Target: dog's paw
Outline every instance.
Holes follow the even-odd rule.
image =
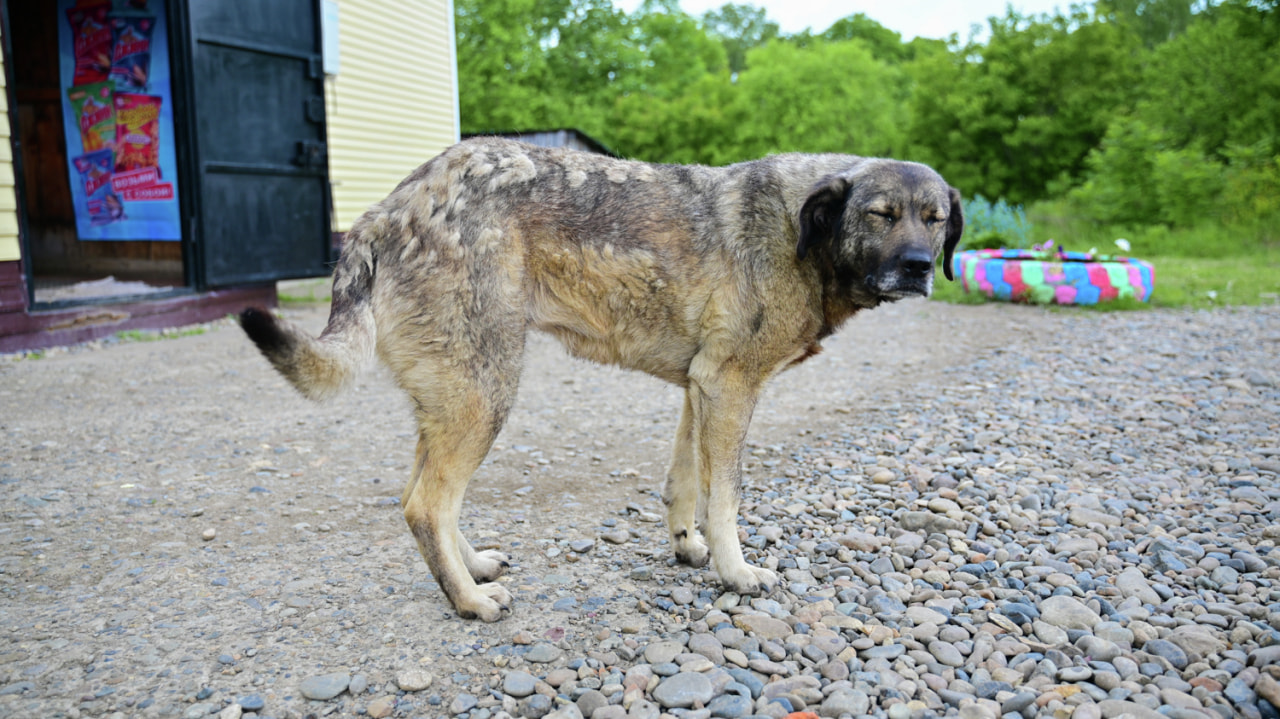
[[[744,563],[732,570],[718,571],[721,583],[725,589],[742,595],[753,595],[768,596],[779,583],[778,576],[773,572],[767,569],[751,566]]]
[[[705,566],[708,562],[710,556],[708,546],[699,532],[691,531],[678,538],[673,537],[672,542],[675,557],[681,563],[697,568]]]
[[[479,619],[486,622],[495,622],[500,620],[509,612],[512,601],[512,597],[505,587],[496,583],[477,584],[477,593],[459,604],[456,609],[460,617],[464,619]]]
[[[474,580],[479,584],[492,582],[505,573],[510,566],[510,557],[505,553],[495,550],[484,550],[475,554],[467,564],[468,571]]]

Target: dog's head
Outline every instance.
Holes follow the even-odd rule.
[[[913,295],[928,296],[932,290],[935,261],[942,253],[946,278],[954,281],[951,267],[953,254],[963,232],[964,221],[959,192],[950,186],[932,169],[922,164],[878,159],[862,160],[848,170],[825,177],[812,188],[800,210],[797,255],[802,260],[813,248],[828,247],[835,271],[842,283],[876,303],[897,300]]]

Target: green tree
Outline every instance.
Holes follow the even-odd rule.
[[[786,151],[854,153],[869,156],[887,156],[899,154],[905,146],[909,86],[904,71],[876,59],[863,42],[820,42],[804,48],[778,40],[748,54],[747,68],[739,77],[736,110],[738,160]]]
[[[750,5],[729,3],[703,14],[702,21],[706,31],[721,42],[726,52],[730,72],[735,75],[745,69],[747,52],[766,43],[780,35],[779,25],[768,19],[764,9]]]
[[[1041,199],[1078,180],[1085,168],[1085,157],[1100,142],[1112,117],[1128,109],[1139,73],[1141,46],[1135,35],[1122,26],[1092,17],[1077,6],[1071,16],[1024,18],[1010,10],[1006,17],[990,19],[991,38],[984,44],[955,45],[950,54],[927,53],[910,64],[909,71],[915,80],[911,117],[910,142],[913,153],[934,164],[965,192],[1000,198],[1019,204]]]

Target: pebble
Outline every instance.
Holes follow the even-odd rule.
[[[308,699],[326,701],[334,698],[346,691],[352,677],[346,673],[339,672],[310,677],[302,681],[299,686],[299,692]]]
[[[384,696],[375,699],[368,704],[365,711],[366,715],[375,719],[383,719],[390,716],[394,713],[396,705],[396,701],[394,697],[388,696]]]
[[[524,655],[525,660],[532,663],[548,663],[556,661],[563,656],[563,651],[556,646],[546,643],[539,643],[532,646]]]
[[[870,378],[848,403],[857,416],[822,412],[830,386],[815,389],[802,434],[777,435],[762,425],[747,449],[739,528],[748,562],[777,572],[781,585],[764,598],[721,592],[713,570],[677,565],[660,519],[661,492],[642,478],[662,471],[639,464],[589,492],[544,482],[543,468],[581,461],[592,468],[615,461],[613,449],[576,435],[495,453],[492,470],[531,488],[518,514],[469,503],[463,530],[476,548],[510,551],[514,565],[501,582],[514,596],[513,615],[495,626],[456,619],[404,536],[381,541],[368,512],[397,512],[385,478],[413,460],[389,445],[383,458],[346,459],[322,445],[303,453],[309,428],[233,440],[253,471],[228,489],[234,508],[196,471],[190,492],[134,459],[113,465],[76,515],[100,504],[133,519],[152,484],[182,508],[204,504],[226,543],[200,544],[184,524],[174,543],[132,544],[81,521],[74,542],[93,582],[60,580],[51,528],[66,519],[44,464],[27,463],[31,429],[4,437],[23,446],[0,478],[14,512],[11,560],[3,569],[16,634],[0,705],[17,714],[103,716],[418,716],[466,715],[467,719],[732,719],[806,712],[823,717],[1142,717],[1269,716],[1280,695],[1280,494],[1271,465],[1280,455],[1280,388],[1250,380],[1250,371],[1274,377],[1271,355],[1280,336],[1280,310],[1253,308],[1206,312],[1062,313],[1023,307],[989,307],[948,333],[970,350],[930,359],[929,370],[876,391],[888,367],[858,364]],[[288,551],[324,560],[271,569],[279,548],[263,527],[275,522],[298,544]],[[142,591],[188,572],[200,590],[153,599]],[[62,628],[79,606],[93,606],[91,632],[67,642]],[[928,304],[882,308],[908,325],[917,312],[953,313]],[[549,416],[557,427],[580,409],[576,382],[572,400]],[[636,439],[643,452],[670,438],[663,427]],[[106,435],[84,436],[85,447],[120,447]],[[544,499],[567,508],[553,517],[532,511]],[[1000,347],[969,344],[984,332],[1000,333]],[[645,405],[645,424],[676,420]],[[295,471],[307,479],[286,493],[284,476]],[[140,691],[132,676],[175,690]],[[142,481],[115,479],[129,471],[154,473]],[[616,492],[621,502],[595,502],[601,492]],[[113,523],[121,537],[141,524]],[[1045,350],[1046,337],[1072,337]],[[261,624],[239,626],[240,613]]]
[[[434,678],[432,674],[425,670],[417,668],[404,669],[396,675],[395,682],[399,689],[406,692],[417,692],[422,691],[428,688],[432,685]]]
[[[537,679],[528,672],[514,670],[507,673],[503,679],[503,683],[502,687],[505,694],[518,698],[523,698],[533,693],[536,689]]]
[[[680,672],[662,680],[652,694],[653,698],[664,708],[687,708],[695,704],[704,705],[712,700],[714,693],[713,686],[708,678],[702,673],[686,672]]]

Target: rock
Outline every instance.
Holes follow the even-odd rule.
[[[265,707],[265,701],[261,695],[255,693],[240,698],[237,702],[245,712],[261,712]]]
[[[685,646],[680,643],[672,641],[662,641],[653,643],[647,646],[644,652],[644,657],[647,662],[651,664],[663,664],[671,662],[680,654],[685,651]]]
[[[1262,673],[1255,682],[1253,689],[1259,697],[1266,700],[1276,707],[1280,707],[1280,681],[1271,675],[1266,673]]]
[[[218,713],[218,719],[240,719],[243,713],[243,708],[238,704],[232,704],[227,706]]]
[[[396,684],[402,691],[411,692],[415,692],[422,691],[430,687],[434,678],[432,674],[420,668],[412,668],[401,671],[397,674],[395,680]]]
[[[478,705],[478,699],[473,695],[466,693],[459,693],[450,704],[449,709],[450,713],[455,715],[470,711]]]
[[[1135,597],[1145,604],[1156,605],[1161,604],[1161,598],[1155,592],[1141,570],[1135,567],[1130,567],[1121,572],[1114,581],[1116,587],[1124,597]]]
[[[593,717],[596,710],[609,705],[609,699],[602,693],[593,689],[588,689],[577,700],[576,704],[579,710],[584,717]]]
[[[1043,621],[1054,626],[1067,630],[1074,629],[1088,630],[1101,621],[1101,617],[1095,612],[1073,597],[1057,595],[1049,597],[1040,602],[1039,607]]]
[[[526,697],[533,693],[536,688],[537,679],[527,672],[514,670],[507,673],[503,679],[502,686],[504,693],[518,699]]]
[[[763,640],[783,639],[793,634],[791,627],[785,622],[765,615],[747,614],[740,614],[733,617],[733,624],[744,631],[750,633]]]
[[[303,680],[299,686],[299,690],[304,697],[314,700],[327,701],[343,693],[348,687],[351,677],[348,673],[339,672],[311,677]]]
[[[589,539],[572,540],[569,544],[571,551],[578,553],[586,553],[592,550],[595,545],[595,540]]]
[[[522,657],[527,661],[533,663],[549,663],[557,660],[563,656],[563,651],[553,645],[543,642],[532,646]]]
[[[366,708],[366,715],[375,719],[383,719],[390,716],[394,712],[396,704],[396,698],[389,695],[372,700]]]
[[[1166,636],[1167,640],[1175,644],[1186,653],[1190,661],[1196,661],[1227,649],[1227,642],[1217,636],[1216,632],[1206,627],[1199,625],[1185,625],[1177,627]]]
[[[710,701],[713,695],[713,687],[706,675],[700,673],[680,672],[663,680],[652,693],[653,698],[664,708],[688,708],[695,704],[705,705]]]
[[[1280,644],[1272,644],[1272,645],[1255,649],[1248,653],[1248,662],[1249,666],[1253,666],[1262,667],[1276,664],[1280,664]]]
[[[358,673],[352,676],[351,682],[348,687],[348,692],[353,696],[358,696],[366,691],[368,687],[368,679],[366,675]]]
[[[738,719],[752,714],[753,702],[749,698],[735,694],[726,694],[714,698],[706,707],[712,717],[719,717],[725,719]]]
[[[1150,654],[1164,658],[1175,668],[1179,670],[1185,669],[1189,662],[1187,654],[1176,644],[1168,640],[1154,639],[1143,644],[1142,649]]]
[[[861,716],[867,714],[870,708],[871,700],[867,693],[855,689],[839,688],[832,692],[822,700],[818,713],[822,717],[835,718],[846,714],[854,716]]]
[[[964,665],[964,656],[951,644],[940,641],[932,641],[927,645],[927,649],[942,665],[953,667],[960,667]]]
[[[1078,507],[1071,510],[1068,515],[1068,520],[1071,524],[1079,527],[1083,527],[1093,524],[1099,524],[1105,527],[1117,527],[1121,525],[1121,518],[1100,511],[1082,507]]]
[[[631,538],[630,533],[626,530],[617,530],[601,534],[600,538],[612,544],[619,545],[629,542]]]
[[[1134,702],[1114,700],[1105,700],[1098,703],[1103,719],[1168,719],[1163,714]]]

